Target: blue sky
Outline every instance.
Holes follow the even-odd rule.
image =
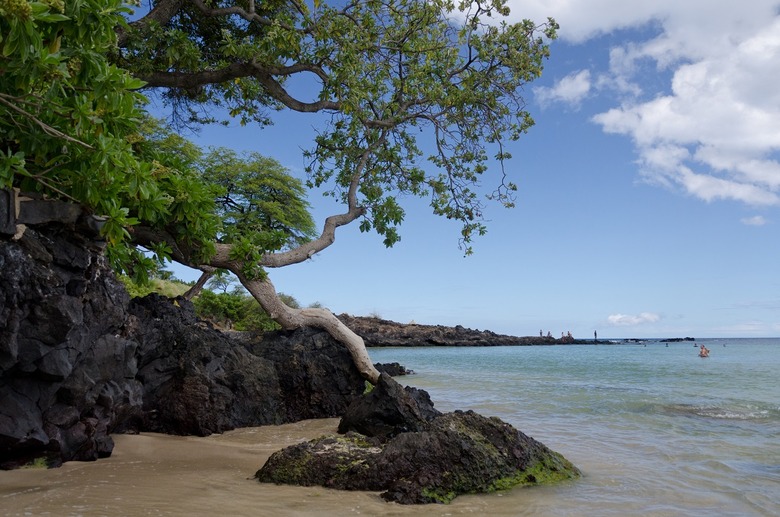
[[[542,22],[551,15],[562,25],[542,78],[527,87],[526,96],[537,125],[514,146],[507,169],[519,187],[516,209],[488,207],[489,233],[474,243],[474,255],[466,258],[457,246],[459,227],[432,215],[422,200],[405,199],[407,215],[399,245],[387,250],[377,235],[360,233],[357,228],[342,228],[334,245],[306,263],[269,272],[278,290],[294,296],[303,306],[317,301],[338,314],[374,315],[401,322],[455,325],[516,335],[571,332],[576,337],[650,337],[740,337],[780,335],[780,53],[780,1],[658,0],[651,2],[635,0],[510,0],[513,16]],[[316,120],[307,115],[283,114],[270,129],[209,127],[193,139],[203,146],[223,146],[270,155],[302,178],[301,148],[309,147]],[[314,191],[309,198],[318,225],[337,208]],[[177,277],[193,279],[198,275],[176,268]]]

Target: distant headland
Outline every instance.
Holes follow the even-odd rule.
[[[605,345],[645,341],[639,339],[601,340],[593,338],[578,339],[569,334],[556,338],[551,335],[527,336],[514,336],[498,334],[488,330],[474,330],[459,325],[452,327],[437,325],[427,325],[414,323],[404,324],[375,317],[357,317],[342,313],[338,318],[360,336],[368,347],[392,346],[405,347],[436,346],[530,346],[572,344],[574,345],[597,344]],[[662,339],[661,342],[695,341],[692,337]]]

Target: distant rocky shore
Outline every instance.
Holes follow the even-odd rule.
[[[606,341],[596,341],[592,339],[576,339],[570,336],[555,338],[551,336],[527,336],[523,337],[504,335],[487,330],[473,330],[459,325],[452,327],[437,325],[427,325],[412,323],[404,324],[374,317],[357,317],[341,313],[338,318],[364,339],[366,346],[371,347],[387,346],[392,347],[441,346],[517,346],[610,343]]]
[[[365,340],[366,347],[409,347],[432,346],[535,346],[571,344],[575,345],[612,344],[627,344],[648,341],[644,339],[629,338],[617,340],[577,339],[567,334],[558,339],[551,336],[514,336],[498,334],[489,330],[475,330],[458,325],[453,327],[438,325],[428,325],[413,323],[404,324],[375,317],[362,317],[342,314],[337,317]],[[657,339],[662,343],[689,341],[695,341],[693,337]]]

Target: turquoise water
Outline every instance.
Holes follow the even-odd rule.
[[[702,359],[691,342],[667,344],[654,341],[639,344],[512,347],[474,347],[370,348],[374,362],[399,362],[417,373],[396,380],[428,391],[439,410],[471,409],[488,416],[497,416],[566,456],[585,472],[582,479],[559,486],[510,491],[496,496],[504,498],[494,507],[501,515],[716,515],[721,516],[780,515],[780,339],[699,340],[711,350],[710,358]]]

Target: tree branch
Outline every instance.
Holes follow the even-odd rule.
[[[66,141],[74,143],[89,149],[94,149],[89,144],[74,138],[62,132],[43,122],[31,113],[10,102],[9,98],[17,102],[22,102],[21,98],[11,96],[6,94],[0,93],[0,103],[15,111],[33,122],[37,125],[48,135],[53,137],[62,139]]]
[[[307,103],[294,98],[274,79],[273,75],[290,75],[303,72],[310,72],[322,78],[327,76],[318,66],[301,64],[280,68],[265,68],[261,64],[241,62],[231,64],[223,68],[215,70],[205,70],[196,72],[162,71],[157,71],[144,74],[138,74],[138,78],[146,82],[148,87],[156,87],[175,88],[190,90],[204,85],[224,83],[238,78],[253,77],[262,85],[270,96],[292,110],[307,113],[329,110],[338,111],[341,107],[340,103],[324,100]]]
[[[128,24],[130,28],[142,30],[152,22],[156,22],[162,25],[167,24],[179,11],[186,0],[158,0],[155,4],[153,9],[143,17],[135,21]],[[121,47],[126,44],[129,36],[125,28],[120,26],[115,29],[118,39],[118,45]]]
[[[260,279],[248,279],[239,269],[231,270],[239,279],[242,284],[260,304],[269,316],[280,324],[283,328],[292,329],[307,326],[324,329],[335,339],[345,345],[361,375],[371,383],[376,384],[379,374],[369,357],[363,339],[344,324],[329,310],[318,308],[296,309],[289,307],[279,298],[273,285],[268,278]]]

